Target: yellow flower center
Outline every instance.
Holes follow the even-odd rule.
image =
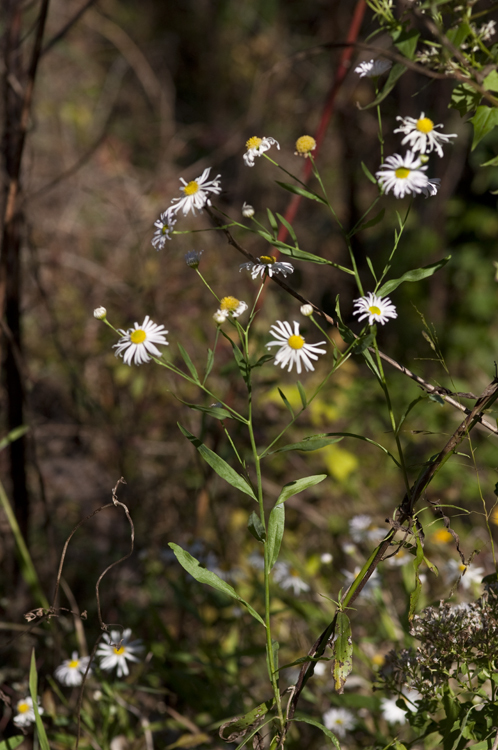
[[[191,181],[183,188],[183,192],[188,196],[193,195],[198,192],[199,188],[197,181],[193,180],[195,181]]]
[[[252,136],[246,143],[246,148],[249,150],[258,148],[262,142],[262,139],[256,136]]]
[[[290,568],[289,572],[292,577],[299,577],[299,575],[298,571],[294,568]]]
[[[410,170],[406,168],[402,167],[399,168],[395,170],[395,174],[396,178],[401,179],[405,179],[409,176],[410,172]]]
[[[314,138],[308,135],[304,135],[299,138],[296,142],[296,151],[300,154],[306,154],[314,150],[316,146],[316,142]]]
[[[375,654],[372,658],[372,662],[375,666],[379,666],[380,667],[384,665],[385,661],[385,657],[381,654]]]
[[[239,300],[232,296],[228,296],[221,299],[220,305],[220,309],[223,311],[234,312],[240,304]]]
[[[73,660],[69,662],[68,667],[72,669],[77,669],[79,665],[79,660]]]
[[[133,344],[140,344],[144,342],[146,338],[146,334],[144,330],[140,329],[136,329],[130,336],[130,339]]]
[[[416,129],[425,134],[426,134],[432,131],[434,127],[434,123],[428,118],[425,117],[418,120],[416,125]]]
[[[114,653],[117,655],[121,655],[125,653],[125,648],[126,647],[122,646],[118,648],[114,647]]]
[[[459,570],[463,573],[464,571],[465,573],[466,567],[465,565],[461,563],[459,566]]]
[[[451,542],[453,538],[451,534],[447,529],[441,529],[437,531],[432,535],[432,540],[436,543],[447,543]]]
[[[379,307],[373,305],[368,308],[368,309],[371,314],[376,315],[381,315],[381,311],[379,308]]]
[[[305,342],[304,338],[302,336],[298,335],[292,335],[288,340],[288,345],[293,349],[297,350],[302,348]]]
[[[25,702],[18,704],[17,709],[19,713],[23,714],[29,711],[30,710],[30,706]]]
[[[276,262],[276,257],[272,256],[261,256],[260,258],[260,262],[265,265],[271,265]]]
[[[161,231],[163,235],[167,233],[170,229],[169,225],[165,223],[163,226]]]

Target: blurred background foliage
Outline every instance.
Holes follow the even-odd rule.
[[[105,736],[126,735],[131,747],[141,747],[136,710],[150,719],[159,746],[221,746],[216,730],[224,720],[264,700],[264,642],[247,615],[220,594],[193,581],[172,558],[167,542],[196,546],[201,560],[215,559],[256,608],[262,601],[261,577],[249,560],[257,545],[245,528],[252,507],[221,483],[178,432],[177,420],[230,462],[231,452],[219,422],[191,411],[174,397],[196,402],[198,395],[154,365],[129,368],[113,356],[111,332],[92,317],[93,308],[104,304],[115,327],[126,328],[147,315],[170,330],[168,355],[179,365],[178,340],[201,366],[214,339],[213,301],[183,258],[187,250],[203,250],[201,271],[220,296],[230,293],[250,303],[257,286],[237,269],[241,259],[204,215],[181,222],[196,233],[178,235],[158,254],[150,245],[154,221],[178,193],[179,177],[194,179],[208,165],[223,178],[219,208],[240,220],[243,201],[251,203],[264,223],[266,207],[284,214],[289,197],[273,183],[282,176],[263,158],[250,170],[242,162],[245,141],[255,134],[279,140],[278,162],[298,174],[303,166],[293,154],[296,137],[315,133],[342,50],[324,45],[346,39],[354,4],[345,2],[256,0],[186,0],[182,2],[100,0],[41,60],[23,175],[23,365],[26,382],[31,512],[28,543],[43,589],[50,599],[62,545],[77,521],[111,499],[111,489],[121,475],[128,483],[119,493],[130,509],[136,528],[136,553],[106,576],[101,591],[104,620],[129,626],[148,646],[148,657],[129,681],[128,699],[135,711],[110,712],[125,687],[108,686],[100,702],[86,700],[87,715],[109,708]],[[405,285],[392,295],[400,316],[379,332],[380,348],[429,381],[451,389],[480,393],[494,376],[498,328],[494,261],[498,258],[497,169],[478,166],[498,153],[498,133],[494,130],[469,157],[472,129],[449,104],[452,86],[408,72],[382,105],[387,155],[399,148],[395,117],[424,113],[459,137],[441,160],[433,156],[431,176],[443,179],[438,197],[415,200],[391,276],[452,255],[451,263],[428,281]],[[347,522],[358,514],[370,514],[373,526],[383,528],[404,493],[401,479],[381,452],[367,443],[347,439],[317,453],[281,454],[265,462],[267,497],[275,499],[282,484],[305,474],[327,472],[329,480],[289,501],[283,556],[312,588],[298,597],[276,587],[275,611],[282,665],[302,656],[332,617],[334,600],[349,571],[363,564],[373,544],[352,540]],[[396,643],[406,645],[408,596],[414,583],[408,568],[382,566],[382,587],[363,597],[352,617],[356,653],[355,670],[343,697],[334,693],[329,670],[306,689],[302,708],[317,717],[332,705],[354,706],[360,718],[350,747],[362,747],[387,726],[367,712],[379,706],[369,687],[387,651]],[[380,164],[375,111],[360,109],[374,99],[372,82],[350,72],[340,88],[318,167],[342,222],[352,227],[377,192],[360,169],[362,160],[373,174]],[[11,695],[26,683],[30,649],[35,644],[47,716],[56,690],[45,676],[83,640],[70,617],[57,617],[10,643],[27,611],[37,604],[19,573],[10,528],[0,513],[2,639],[10,644],[0,667],[1,688]],[[445,503],[466,555],[478,548],[477,564],[490,574],[494,568],[482,508],[492,509],[497,475],[496,440],[480,428],[430,487],[428,501]],[[379,390],[358,356],[339,370],[289,435],[293,441],[316,432],[359,432],[392,448],[394,442]],[[112,508],[90,519],[75,535],[68,552],[61,605],[89,611],[84,631],[90,650],[98,633],[94,587],[102,570],[129,550],[129,530],[124,518]],[[443,444],[462,418],[456,411],[425,398],[409,415],[402,433],[412,476]],[[354,287],[337,272],[299,263],[288,283],[333,316],[338,294],[344,319],[359,331],[351,317]],[[269,364],[258,373],[259,441],[277,436],[285,411],[277,387],[296,403],[295,378]],[[302,204],[294,224],[302,248],[341,263],[347,250],[332,220],[315,204]],[[442,571],[438,579],[428,571],[421,606],[449,594],[452,585],[444,571],[449,558],[459,560],[454,543],[428,505],[421,515],[427,538],[426,554]],[[386,220],[355,237],[355,251],[368,290],[367,255],[378,264],[387,259],[402,202],[386,198]],[[261,353],[272,322],[297,316],[296,301],[269,285],[255,329]],[[214,376],[215,390],[236,407],[245,395],[231,368],[231,353],[221,341]],[[423,392],[393,370],[386,371],[398,415]],[[74,0],[52,0],[47,38],[56,33],[81,6]],[[324,747],[324,739],[315,728],[302,724],[291,740],[298,747]],[[256,256],[269,252],[256,236],[236,230],[237,239]],[[367,10],[360,33],[363,41],[377,28]],[[74,702],[51,720],[74,724]],[[310,388],[326,374],[325,361],[304,382]],[[25,45],[29,40],[29,21],[36,8],[27,4]],[[2,452],[0,466],[8,493],[6,453]],[[390,39],[381,33],[374,43],[387,47]],[[243,443],[237,424],[229,425],[230,432]],[[291,668],[283,673],[289,685],[296,678]],[[354,64],[371,55],[354,53]],[[308,322],[303,335],[316,336]]]

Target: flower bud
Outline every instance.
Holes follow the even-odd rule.
[[[244,203],[242,209],[242,215],[246,218],[251,218],[254,216],[255,212],[254,208],[250,205],[245,202]]]
[[[103,320],[106,318],[107,312],[105,307],[99,307],[94,310],[93,314],[95,318],[99,320]]]
[[[313,306],[310,304],[305,304],[301,306],[300,310],[301,314],[307,317],[311,316],[313,313]]]

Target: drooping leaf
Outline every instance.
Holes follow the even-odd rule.
[[[257,499],[252,488],[247,480],[236,472],[233,468],[214,452],[208,448],[196,437],[178,423],[179,428],[184,436],[193,444],[204,459],[219,476],[232,486],[256,500]]]
[[[195,382],[198,384],[200,383],[197,371],[189,355],[182,345],[178,342],[178,348],[182,357],[190,372]]]
[[[314,486],[320,483],[327,478],[327,474],[321,474],[319,475],[314,475],[295,480],[286,484],[282,489],[277,500],[276,505],[284,502],[291,497],[299,493],[312,486]]]
[[[371,183],[376,185],[377,184],[377,180],[376,179],[368,169],[362,160],[361,165],[362,169],[367,178]]]
[[[344,691],[344,687],[348,676],[352,669],[353,644],[350,624],[349,619],[345,612],[337,612],[337,620],[336,633],[337,637],[334,643],[334,660],[332,672],[335,682],[335,689],[341,695]]]
[[[327,203],[325,199],[320,196],[301,187],[284,182],[276,181],[277,184],[284,189],[294,194],[325,204]]]
[[[388,77],[381,92],[378,95],[372,102],[364,107],[359,108],[363,110],[369,109],[375,107],[385,99],[394,87],[401,76],[406,72],[407,68],[406,66],[400,63],[395,63],[391,69]]]
[[[293,450],[305,451],[305,452],[318,450],[328,445],[341,441],[343,437],[330,437],[328,434],[324,433],[306,437],[301,441],[287,445],[269,452],[269,456],[274,453],[285,452]]]
[[[252,511],[249,517],[248,524],[248,529],[252,535],[256,538],[257,541],[263,542],[266,537],[266,532],[264,527],[258,515],[253,511]]]
[[[285,526],[285,512],[284,503],[279,503],[271,511],[269,516],[267,534],[267,550],[269,570],[271,570],[278,558]]]
[[[318,721],[300,712],[296,711],[292,720],[298,722],[303,722],[309,724],[318,728],[322,731],[324,735],[332,741],[337,750],[341,750],[341,746],[339,741],[332,731],[328,729],[322,724]]]
[[[233,743],[242,737],[251,726],[262,720],[268,711],[272,710],[275,700],[270,698],[268,701],[260,704],[247,713],[225,723],[220,727],[219,734],[223,741]]]
[[[297,384],[297,386],[303,408],[304,409],[306,408],[307,404],[307,398],[302,384],[298,379]]]
[[[498,108],[481,105],[477,109],[473,117],[469,121],[474,125],[474,135],[471,150],[473,151],[481,140],[498,125]]]
[[[294,412],[290,403],[283,392],[279,387],[278,391],[281,398],[284,404],[290,413],[293,419],[295,417]]]
[[[430,277],[438,270],[446,265],[452,256],[448,256],[439,261],[424,267],[407,272],[400,278],[391,280],[382,285],[380,289],[376,292],[379,297],[385,296],[393,291],[404,282],[415,282]]]
[[[213,572],[201,567],[199,561],[178,545],[174,543],[168,543],[182,567],[198,582],[206,584],[227,595],[235,599],[245,606],[253,617],[259,622],[266,627],[264,622],[260,615],[252,608],[250,604],[237,594],[233,587],[214,573]]]

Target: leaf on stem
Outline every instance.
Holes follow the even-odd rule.
[[[197,371],[190,357],[187,352],[182,345],[178,343],[178,348],[182,357],[190,372],[193,378],[197,384],[201,384],[200,383],[199,377]]]
[[[361,165],[362,169],[368,180],[372,183],[376,185],[377,185],[377,181],[376,179],[368,169],[364,162],[362,160]]]
[[[284,182],[276,181],[277,184],[284,189],[292,193],[321,203],[327,205],[327,201],[323,198],[315,193],[309,191],[301,187]]]
[[[276,235],[278,232],[278,223],[273,214],[269,208],[267,208],[267,212],[270,225]]]
[[[221,725],[219,732],[220,737],[226,742],[234,742],[241,738],[248,730],[253,725],[259,722],[263,719],[267,712],[273,708],[275,701],[274,697],[265,702],[260,704],[249,712],[243,715],[230,720]],[[230,730],[230,734],[225,733],[228,728]]]
[[[36,667],[35,652],[34,647],[32,650],[29,677],[29,688],[32,701],[36,727],[41,750],[50,750],[45,728],[41,719],[38,707],[38,677]]]
[[[303,722],[319,728],[323,733],[327,737],[332,741],[337,750],[341,750],[341,746],[339,741],[332,731],[328,729],[322,724],[318,721],[300,712],[296,712],[292,720],[298,722]]]
[[[298,391],[301,399],[303,409],[305,409],[307,405],[307,398],[302,384],[298,379],[297,384]]]
[[[264,527],[258,515],[253,511],[252,511],[249,517],[248,524],[248,530],[256,540],[260,542],[264,542],[266,538],[266,532]]]
[[[406,72],[407,68],[406,66],[400,63],[395,63],[392,68],[382,90],[374,100],[374,101],[364,107],[358,107],[362,110],[366,110],[375,107],[385,99],[394,87],[400,77]]]
[[[337,637],[334,643],[334,660],[332,673],[335,681],[335,689],[341,695],[344,691],[344,687],[348,676],[352,669],[353,644],[350,624],[348,616],[343,612],[337,612],[337,622],[336,631]]]
[[[492,130],[498,125],[498,108],[483,105],[478,107],[473,117],[469,121],[474,125],[474,135],[471,150],[473,151],[481,140]]]
[[[381,286],[375,293],[380,297],[387,295],[393,291],[404,282],[415,282],[430,277],[437,271],[446,265],[452,256],[448,256],[437,262],[421,268],[412,270],[407,272],[397,279],[392,279]]]
[[[272,509],[269,515],[267,537],[267,551],[268,569],[270,572],[278,558],[285,526],[285,511],[283,501]]]
[[[25,739],[25,735],[18,735],[11,737],[4,741],[0,742],[0,750],[15,750]]]
[[[283,392],[280,388],[278,388],[278,392],[284,403],[284,404],[289,411],[293,419],[295,417],[294,412],[291,405]]]
[[[297,237],[294,230],[292,226],[283,216],[278,213],[277,212],[277,217],[281,223],[285,226],[290,236],[293,240],[297,247],[298,243]]]
[[[329,476],[325,474],[318,475],[313,475],[306,477],[287,483],[282,489],[277,500],[275,507],[284,502],[291,497],[301,492],[310,487],[320,483]]]
[[[315,435],[305,438],[301,441],[287,445],[269,452],[269,455],[276,453],[284,452],[293,450],[306,451],[306,452],[318,450],[328,445],[341,441],[344,437],[331,437],[326,433]]]

